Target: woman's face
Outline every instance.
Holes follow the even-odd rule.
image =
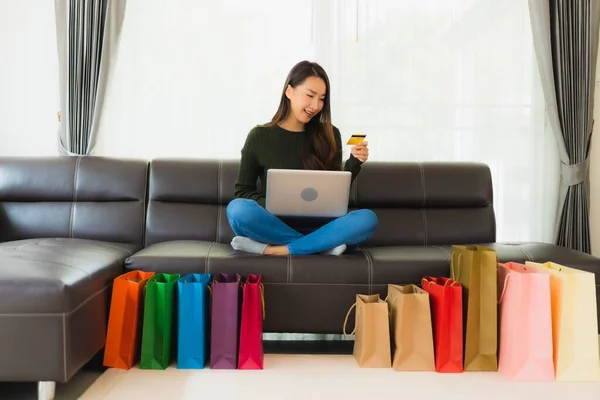
[[[321,111],[324,105],[324,101],[326,94],[326,84],[322,78],[311,76],[306,79],[303,83],[295,87],[288,86],[286,90],[286,97],[290,100],[291,112],[297,121],[303,124],[307,123]]]

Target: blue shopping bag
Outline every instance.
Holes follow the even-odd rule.
[[[206,363],[208,346],[207,342],[208,334],[207,336],[209,294],[208,286],[211,280],[211,275],[207,273],[205,274],[192,273],[182,277],[177,281],[178,299],[178,326],[177,369],[203,369]]]

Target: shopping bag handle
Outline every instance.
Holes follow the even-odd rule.
[[[455,277],[453,279],[456,281],[460,281],[460,276],[456,274],[456,272],[454,268],[454,264],[451,262],[450,268],[451,270],[451,277]],[[463,255],[461,252],[459,255],[458,253],[457,261],[456,265],[460,265],[461,260],[463,256]],[[456,253],[457,252],[452,252],[452,260],[453,260]],[[460,272],[460,268],[458,268],[459,273]]]
[[[346,327],[349,316],[353,308],[354,309],[356,306],[356,301],[350,308],[347,313],[344,321],[343,330],[344,335],[347,336],[354,334],[356,330],[356,323],[354,329],[349,335],[346,331]]]
[[[444,283],[444,287],[458,285],[460,283],[453,279],[449,279]],[[424,283],[428,283],[431,285],[435,284],[439,285],[438,283],[434,281],[430,281],[425,278],[422,278],[421,283],[422,288],[424,285]],[[451,281],[452,281],[449,286],[448,283]]]
[[[265,320],[266,318],[265,302],[264,293],[264,284],[261,282],[259,286],[260,294],[261,298],[262,312],[262,319]],[[241,286],[242,290],[245,284],[240,284],[240,288]]]
[[[264,292],[264,285],[261,283],[259,287],[260,289],[261,298],[262,308],[262,317],[264,321],[266,317],[265,305]]]
[[[513,272],[509,272],[506,276],[504,282],[503,287],[500,298],[498,301],[498,304],[501,304],[502,301],[506,291],[508,282],[510,278],[514,273]]]
[[[399,297],[395,296],[390,296],[390,294],[388,294],[383,301],[387,303],[387,302],[389,298],[391,302],[393,302]],[[390,305],[388,308],[388,317],[391,318],[392,312],[392,308]]]

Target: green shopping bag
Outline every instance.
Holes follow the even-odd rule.
[[[140,368],[143,369],[166,369],[171,362],[173,329],[175,320],[173,315],[175,308],[174,302],[175,298],[176,281],[180,278],[180,274],[169,274],[161,273],[155,275],[149,279],[146,285],[146,290],[143,321]]]

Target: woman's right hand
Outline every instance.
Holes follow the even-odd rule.
[[[368,141],[364,141],[352,147],[351,152],[352,155],[363,163],[367,161],[369,156]]]

